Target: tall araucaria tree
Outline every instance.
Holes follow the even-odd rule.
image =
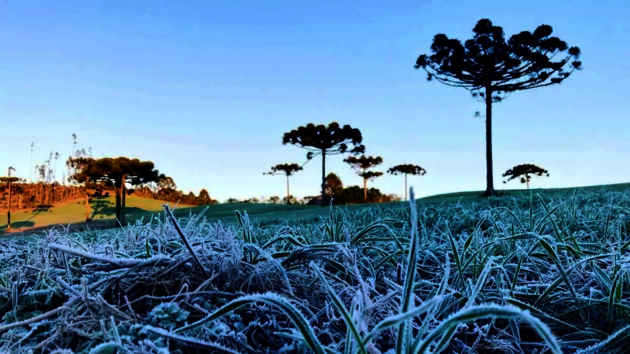
[[[526,184],[528,190],[529,189],[529,185],[532,175],[539,176],[545,176],[549,177],[549,172],[541,167],[531,164],[521,164],[523,165],[518,165],[506,171],[502,176],[505,177],[510,177],[505,181],[502,182],[505,183],[515,179],[520,178],[521,183]]]
[[[364,198],[364,202],[367,202],[367,184],[368,180],[372,180],[383,175],[383,172],[378,172],[366,171],[369,169],[377,166],[383,163],[382,157],[378,156],[375,157],[363,155],[359,157],[354,156],[350,156],[343,160],[345,162],[351,165],[352,168],[358,170],[358,174],[363,180]]]
[[[293,175],[296,172],[303,170],[301,166],[296,163],[292,163],[290,164],[286,163],[284,164],[278,164],[272,167],[271,168],[271,172],[263,173],[263,175],[271,175],[280,174],[286,176],[286,190],[287,188],[286,196],[287,204],[291,204],[290,194],[289,181],[289,177]]]
[[[11,229],[11,214],[12,192],[12,183],[17,182],[21,179],[20,178],[11,176],[11,172],[16,170],[11,166],[8,169],[8,173],[7,177],[0,177],[0,182],[7,183],[8,185],[8,200],[7,223],[7,230]]]
[[[567,43],[552,35],[552,27],[548,25],[541,25],[532,32],[526,31],[513,35],[506,41],[502,27],[494,26],[489,19],[481,19],[473,29],[474,36],[463,44],[457,39],[448,38],[445,34],[437,34],[434,38],[431,47],[431,55],[419,55],[414,68],[422,68],[427,72],[429,81],[434,79],[445,85],[464,88],[472,92],[473,97],[485,103],[486,133],[486,189],[484,196],[495,195],[493,178],[492,139],[492,103],[501,101],[513,92],[538,88],[561,83],[575,71],[581,69],[582,63],[578,60],[581,50],[577,47],[569,47]]]
[[[387,172],[393,175],[404,174],[405,176],[405,200],[408,200],[407,191],[408,191],[407,184],[407,175],[411,174],[412,175],[418,175],[422,176],[426,174],[426,170],[420,166],[412,164],[400,164],[389,168]]]
[[[70,158],[68,164],[72,166],[74,173],[69,178],[79,183],[102,183],[106,184],[111,183],[115,187],[116,201],[116,218],[123,226],[125,223],[126,183],[138,184],[139,181],[144,184],[152,182],[159,182],[166,177],[154,168],[154,163],[150,161],[142,161],[125,157],[109,158],[110,157],[95,159],[90,157]]]
[[[337,122],[332,122],[328,126],[322,125],[307,124],[284,134],[283,139],[283,144],[290,144],[298,146],[308,150],[307,159],[311,160],[314,156],[322,155],[322,178],[321,187],[322,207],[327,205],[326,197],[325,164],[327,155],[335,155],[349,153],[357,155],[365,152],[365,146],[361,144],[363,139],[360,130],[349,125],[340,126]],[[349,149],[349,144],[353,145],[353,149]]]

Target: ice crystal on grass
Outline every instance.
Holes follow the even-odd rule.
[[[149,314],[148,318],[151,324],[160,326],[166,328],[172,328],[177,326],[181,326],[188,317],[189,312],[181,309],[177,303],[163,303],[156,306]]]
[[[53,228],[38,240],[7,239],[0,242],[0,352],[62,352],[70,347],[75,353],[108,352],[120,347],[131,353],[235,352],[240,353],[410,353],[422,350],[470,353],[492,352],[492,348],[508,353],[578,352],[610,354],[622,351],[630,344],[630,271],[630,192],[582,191],[572,194],[529,195],[427,205],[415,202],[355,209],[333,207],[296,218],[250,220],[244,211],[239,212],[241,224],[236,227],[207,222],[201,215],[175,220],[167,215],[123,228],[68,234],[67,228]]]

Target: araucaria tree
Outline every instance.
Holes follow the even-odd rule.
[[[0,182],[7,183],[8,185],[8,200],[7,223],[7,230],[11,229],[11,214],[12,192],[12,183],[18,182],[20,179],[17,177],[13,177],[11,176],[11,172],[16,170],[12,167],[8,167],[8,176],[6,177],[0,177]]]
[[[387,172],[393,175],[404,174],[405,178],[405,200],[408,200],[407,191],[408,191],[407,186],[407,175],[411,174],[412,175],[418,175],[422,176],[426,174],[426,170],[420,166],[411,164],[400,164],[389,168]]]
[[[290,192],[289,183],[289,177],[293,175],[294,173],[302,170],[302,167],[296,163],[292,163],[290,164],[287,163],[283,164],[279,164],[271,167],[271,172],[263,173],[263,175],[271,175],[280,174],[286,176],[286,196],[287,204],[291,204]]]
[[[502,176],[505,177],[509,177],[503,184],[515,179],[520,178],[521,183],[526,184],[528,190],[529,189],[529,185],[532,175],[539,176],[545,176],[549,177],[549,174],[547,170],[535,165],[531,164],[521,164],[523,165],[518,165],[506,171]]]
[[[159,183],[168,178],[154,168],[154,163],[150,161],[142,161],[125,157],[109,158],[102,158],[96,159],[88,157],[81,157],[79,158],[70,158],[67,164],[71,165],[74,172],[69,178],[79,183],[101,183],[115,186],[116,202],[116,218],[123,226],[125,223],[125,215],[126,183],[139,184],[140,181],[143,184],[154,182]]]
[[[434,79],[445,85],[464,88],[472,92],[473,97],[485,103],[486,107],[486,189],[484,196],[494,196],[492,148],[492,103],[501,101],[512,92],[527,90],[561,83],[575,71],[581,69],[580,52],[579,47],[570,47],[557,37],[552,36],[552,27],[548,25],[541,25],[532,32],[526,31],[513,35],[506,42],[502,27],[494,26],[489,19],[481,19],[473,29],[474,36],[463,44],[457,39],[448,38],[445,34],[437,34],[434,38],[431,47],[432,55],[420,55],[415,64],[415,69],[422,68],[427,72],[429,81]]]
[[[322,155],[322,181],[321,186],[322,206],[327,206],[326,197],[325,164],[327,155],[335,155],[349,153],[357,155],[365,152],[365,146],[361,144],[363,139],[360,130],[347,125],[341,126],[336,122],[332,122],[328,126],[322,125],[307,124],[284,134],[283,139],[283,144],[290,144],[298,146],[308,150],[307,159],[311,160],[314,156]],[[354,145],[350,150],[349,144]]]
[[[383,173],[381,172],[366,171],[369,169],[380,165],[383,161],[382,157],[378,156],[375,157],[362,155],[361,157],[351,156],[348,157],[343,161],[351,165],[352,168],[358,170],[358,174],[363,180],[364,197],[364,201],[367,202],[367,181],[372,180],[383,175]]]

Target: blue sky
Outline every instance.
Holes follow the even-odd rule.
[[[626,182],[630,175],[630,151],[627,83],[630,78],[629,5],[623,1],[555,1],[334,1],[0,1],[0,119],[3,133],[0,142],[0,166],[15,166],[18,176],[29,177],[30,143],[35,142],[34,165],[43,162],[52,149],[67,158],[72,146],[72,132],[78,135],[79,147],[91,147],[97,157],[125,155],[154,161],[158,169],[174,178],[179,188],[187,192],[207,188],[213,198],[283,195],[285,186],[282,177],[262,176],[273,164],[305,161],[305,150],[281,143],[283,133],[304,124],[337,122],[361,128],[368,154],[384,157],[383,171],[394,164],[413,163],[425,167],[427,176],[410,178],[418,196],[485,188],[484,119],[472,116],[484,107],[463,90],[425,81],[425,74],[412,68],[418,55],[428,53],[432,38],[438,33],[466,40],[478,19],[489,18],[509,35],[545,24],[553,26],[555,35],[582,49],[583,68],[559,86],[515,93],[494,109],[495,186],[502,188],[500,173],[519,163],[535,163],[548,169],[552,177],[533,180],[533,187],[557,187]],[[312,160],[291,181],[293,195],[317,195],[322,161]],[[339,174],[346,185],[361,184],[360,178],[337,157],[330,158],[326,170]],[[384,192],[403,194],[403,177],[386,175],[372,184]],[[64,169],[63,161],[58,162],[58,176]]]

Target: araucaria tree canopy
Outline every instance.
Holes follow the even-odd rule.
[[[322,206],[326,205],[325,161],[327,155],[335,155],[349,153],[357,155],[365,152],[365,146],[361,144],[363,139],[360,130],[347,125],[341,126],[336,122],[332,122],[328,126],[322,125],[315,125],[310,123],[305,126],[301,126],[283,135],[283,145],[292,144],[303,148],[307,150],[307,159],[310,160],[316,156],[322,155],[322,181],[321,186]],[[351,149],[349,145],[353,145]]]
[[[91,182],[89,183],[103,183],[107,185],[114,185],[116,193],[116,218],[121,224],[125,225],[125,213],[124,213],[126,193],[126,183],[137,184],[144,184],[152,182],[160,182],[169,179],[154,168],[154,163],[150,161],[143,161],[126,157],[108,158],[110,157],[96,159],[88,157],[81,157],[79,158],[70,158],[67,163],[76,172],[68,178],[79,183]]]
[[[271,167],[271,172],[263,173],[263,175],[270,175],[281,174],[286,176],[286,185],[287,191],[286,198],[287,204],[291,204],[290,192],[289,183],[289,177],[293,175],[294,173],[302,170],[302,167],[296,163],[286,163],[280,164]]]
[[[392,175],[405,174],[405,200],[408,200],[407,193],[408,190],[407,185],[407,175],[411,174],[412,175],[418,175],[422,176],[426,174],[426,170],[420,166],[412,164],[402,164],[391,167],[386,171]]]
[[[518,165],[506,171],[502,176],[505,177],[509,177],[503,184],[515,179],[520,178],[521,183],[526,184],[529,190],[529,185],[532,175],[541,176],[545,176],[549,177],[549,172],[541,167],[531,164],[521,164],[523,165]]]
[[[432,55],[419,55],[414,68],[422,68],[427,72],[429,81],[435,80],[446,85],[463,88],[471,91],[474,97],[486,104],[486,191],[483,195],[490,196],[495,194],[493,181],[492,156],[492,102],[499,102],[512,92],[543,87],[561,83],[575,71],[581,69],[582,64],[579,60],[580,52],[579,47],[569,47],[566,42],[552,35],[552,27],[548,25],[541,25],[532,32],[524,31],[512,36],[506,41],[502,27],[494,26],[489,19],[481,19],[473,29],[474,35],[463,44],[457,39],[450,38],[443,34],[436,35],[431,46]]]
[[[363,180],[364,197],[364,201],[367,202],[367,181],[372,180],[383,175],[383,173],[381,172],[366,171],[369,169],[377,166],[383,163],[382,157],[378,156],[367,156],[363,155],[359,157],[352,156],[347,157],[344,161],[352,166],[352,168],[358,170],[358,174]]]

